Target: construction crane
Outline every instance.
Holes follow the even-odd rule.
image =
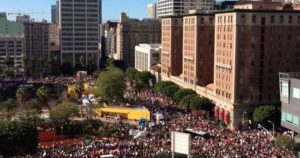
[[[17,13],[6,13],[9,15],[17,15],[21,16],[22,15],[26,15],[39,14],[51,14],[48,12],[32,12],[26,13],[20,12],[19,8]]]

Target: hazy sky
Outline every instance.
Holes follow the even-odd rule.
[[[103,20],[118,19],[119,19],[119,14],[122,12],[126,12],[130,17],[135,18],[141,18],[139,19],[146,17],[146,14],[147,10],[146,5],[149,3],[156,2],[156,0],[102,0],[102,6]],[[0,12],[10,12],[14,13],[19,11],[20,9],[20,12],[27,13],[41,13],[39,14],[31,14],[30,16],[38,21],[42,19],[46,19],[49,21],[51,18],[51,4],[55,4],[56,0],[0,0]],[[15,20],[15,15],[10,15],[7,17],[11,20]]]

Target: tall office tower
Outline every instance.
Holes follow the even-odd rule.
[[[161,74],[169,77],[171,76],[178,76],[182,74],[182,58],[183,30],[183,20],[181,16],[170,16],[162,19],[162,35],[161,40],[162,40],[161,61]]]
[[[49,37],[49,24],[45,22],[31,22],[27,23],[24,23],[24,27],[25,31],[24,31],[26,47],[26,55],[28,58],[28,68],[27,73],[30,75],[39,75],[42,73],[46,73],[47,69],[48,69],[49,51],[49,44],[50,46]]]
[[[18,16],[16,16],[16,22],[24,23],[25,22],[30,22],[30,20],[31,20],[29,15],[21,15],[23,16],[20,15]]]
[[[100,35],[101,13],[101,0],[59,0],[59,28],[61,32],[61,64],[70,64],[77,70],[81,70],[86,69],[87,65],[91,64],[95,67],[99,67],[100,55],[99,49]],[[83,68],[79,60],[81,58],[85,60]]]
[[[156,19],[157,17],[157,7],[156,3],[150,3],[152,4],[148,4],[147,7],[147,18],[149,18]]]
[[[157,5],[157,16],[160,17],[174,15],[179,15],[186,14],[190,11],[188,10],[193,10],[198,9],[203,11],[204,12],[211,11],[213,10],[214,0],[158,0]]]
[[[205,87],[209,84],[213,83],[214,71],[213,72],[214,54],[214,14],[197,13],[195,9],[194,13],[187,15],[183,17],[183,79],[185,83],[197,85]]]
[[[161,23],[159,20],[153,19],[146,19],[139,21],[141,20],[135,19],[129,19],[126,15],[125,13],[121,13],[121,19],[119,23],[118,23],[116,35],[117,37],[116,43],[117,41],[116,47],[117,45],[116,54],[113,55],[115,59],[123,60],[128,67],[134,67],[135,59],[135,46],[144,43],[148,44],[159,43],[161,42]]]
[[[6,13],[0,13],[0,68],[5,71],[14,71],[15,76],[19,76],[24,75],[24,69],[25,67],[24,62],[25,50],[24,27],[22,23],[10,21],[7,20]],[[13,65],[9,66],[4,62],[4,61],[7,56],[11,57],[13,60]]]
[[[215,46],[214,81],[215,93],[217,98],[215,113],[221,120],[226,119],[235,127],[239,124],[248,119],[247,116],[253,108],[258,105],[275,104],[280,104],[279,94],[278,77],[279,72],[298,72],[300,69],[300,54],[299,50],[300,46],[300,10],[283,10],[281,3],[269,2],[261,2],[253,1],[251,2],[240,2],[235,5],[235,9],[216,13],[215,18]]]
[[[57,14],[57,7],[59,6],[55,5],[51,5],[51,21],[52,23],[56,23],[57,21],[57,17],[58,19]]]

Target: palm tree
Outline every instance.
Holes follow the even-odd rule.
[[[28,115],[28,109],[26,105],[27,97],[27,89],[23,88],[18,88],[20,89],[17,89],[16,93],[16,97],[19,105],[25,109],[27,117]]]
[[[3,107],[4,113],[7,115],[5,115],[8,121],[9,120],[10,120],[13,115],[13,112],[16,106],[14,105],[16,105],[13,99],[8,99],[8,100],[4,102]]]
[[[5,59],[4,57],[4,63],[8,66],[6,67],[10,68],[14,66],[14,58],[10,57],[12,56],[6,55]]]
[[[84,56],[80,56],[79,61],[82,68],[82,70],[84,70],[85,62]]]
[[[81,98],[84,91],[84,83],[82,81],[78,81],[77,83],[76,81],[75,87],[75,91],[77,95],[77,96],[79,100]],[[81,103],[81,113],[83,117],[83,108]]]
[[[49,87],[43,86],[39,88],[36,92],[36,94],[40,102],[48,108],[50,114],[50,118],[52,118],[52,112],[49,104],[48,103],[50,96],[50,92],[48,88]]]

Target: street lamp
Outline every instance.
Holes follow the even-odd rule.
[[[274,132],[275,126],[273,122],[269,120],[268,119],[268,123],[271,123],[272,124],[272,128],[273,132],[272,133],[274,139]]]
[[[258,124],[258,129],[264,129],[267,133],[271,135],[274,141],[274,135],[271,134],[270,131],[268,131],[265,127],[260,124]]]
[[[242,124],[246,123],[245,122],[245,116],[247,113],[245,110],[243,113],[242,120]]]

